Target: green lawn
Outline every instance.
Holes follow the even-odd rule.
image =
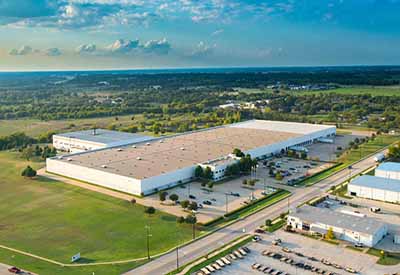
[[[400,140],[400,136],[396,135],[379,135],[374,140],[370,140],[364,144],[360,145],[358,149],[352,149],[345,152],[339,157],[337,161],[342,164],[326,170],[320,173],[313,177],[308,178],[301,182],[300,185],[305,185],[309,186],[314,184],[319,181],[326,178],[334,173],[343,169],[365,157],[372,154],[393,143]]]
[[[95,262],[128,259],[146,256],[146,240],[145,225],[151,225],[151,235],[150,242],[151,254],[160,253],[191,238],[191,227],[186,225],[178,225],[174,216],[159,212],[152,217],[145,216],[143,207],[139,205],[134,206],[127,202],[62,183],[41,178],[34,180],[25,179],[20,176],[20,172],[28,163],[20,159],[17,153],[7,152],[0,152],[0,244],[8,246],[62,262],[68,263],[73,254],[80,252],[85,262]],[[9,262],[8,254],[3,251],[0,255],[0,262]],[[32,163],[37,168],[44,163]],[[56,274],[49,271],[40,274]],[[106,274],[115,274],[111,272]]]
[[[385,252],[385,254],[383,257],[381,254],[381,250],[373,248],[370,248],[367,252],[368,254],[379,257],[377,263],[383,265],[396,265],[400,263],[400,253],[395,253]]]

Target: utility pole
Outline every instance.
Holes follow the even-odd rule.
[[[228,195],[229,194],[225,193],[226,201],[226,215],[228,212]]]
[[[179,245],[177,245],[176,248],[176,263],[177,269],[179,272],[179,255],[178,248],[179,250]]]
[[[150,226],[145,225],[147,226],[145,226],[146,230],[147,244],[147,256],[149,260],[150,258],[150,252],[149,241],[150,236],[151,238],[150,231]]]

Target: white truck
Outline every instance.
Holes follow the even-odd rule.
[[[376,154],[374,157],[374,161],[376,162],[380,162],[384,160],[385,158],[385,157],[384,153],[378,153],[380,154]]]

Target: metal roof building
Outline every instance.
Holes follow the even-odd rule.
[[[133,194],[144,195],[185,182],[192,180],[194,176],[194,171],[197,165],[208,166],[215,172],[216,179],[220,179],[224,175],[224,171],[229,161],[229,156],[235,148],[240,148],[245,154],[250,154],[253,158],[278,153],[292,146],[302,146],[316,142],[322,137],[334,136],[336,132],[336,127],[332,126],[286,122],[253,120],[244,122],[154,139],[137,143],[133,146],[114,147],[95,151],[69,155],[62,158],[51,158],[47,160],[47,170],[51,172]]]
[[[74,153],[93,150],[108,147],[119,146],[136,143],[140,142],[147,141],[154,139],[153,137],[137,134],[101,129],[93,129],[91,130],[86,130],[66,133],[58,134],[53,136],[53,146],[57,149],[63,151]]]
[[[350,195],[364,198],[383,201],[387,202],[398,203],[400,202],[400,180],[387,178],[368,175],[362,175],[352,180],[348,185],[348,192]]]
[[[376,176],[378,177],[382,177],[387,178],[400,180],[400,163],[392,162],[387,162],[380,164],[378,168],[376,168],[375,173]]]
[[[322,208],[305,205],[290,213],[288,217],[288,223],[296,230],[314,232],[322,234],[326,233],[331,227],[337,239],[340,239],[355,243],[361,243],[367,246],[373,246],[381,240],[387,233],[387,225],[375,219],[366,217],[361,217],[334,211],[324,208]]]

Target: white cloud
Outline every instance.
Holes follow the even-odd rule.
[[[214,36],[217,36],[223,33],[224,31],[224,29],[219,29],[215,31],[210,35]]]
[[[168,42],[166,38],[162,38],[164,39],[156,40],[151,40],[147,42],[143,45],[143,49],[147,52],[150,53],[154,53],[162,55],[167,54],[168,54],[171,49],[171,46],[169,42]]]
[[[45,55],[55,57],[55,56],[59,56],[63,54],[62,53],[60,49],[56,48],[50,48],[45,51]]]
[[[33,49],[29,46],[25,45],[18,49],[13,48],[9,53],[11,55],[27,55],[33,53]]]
[[[130,40],[118,39],[112,44],[105,48],[108,50],[115,53],[126,53],[138,48],[139,44],[139,40],[138,39],[134,40]]]
[[[76,52],[80,54],[88,53],[92,53],[96,51],[96,45],[94,44],[83,44],[81,45],[76,48]]]
[[[189,54],[189,56],[194,57],[203,57],[208,56],[213,53],[216,48],[216,46],[215,44],[211,46],[208,45],[202,41],[200,41],[196,46],[193,51]]]

